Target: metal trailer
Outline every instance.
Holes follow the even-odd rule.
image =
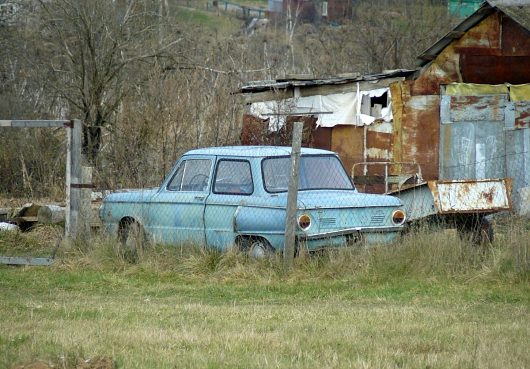
[[[448,228],[456,228],[459,234],[464,237],[469,237],[476,243],[493,242],[493,227],[487,216],[499,212],[512,210],[512,180],[508,178],[503,178],[472,180],[434,180],[424,181],[421,176],[421,170],[417,164],[408,163],[373,162],[356,163],[352,169],[352,178],[356,184],[374,183],[374,176],[355,175],[357,166],[379,165],[385,168],[380,178],[380,188],[387,194],[395,196],[401,199],[406,210],[408,224],[411,225],[420,221],[431,221]],[[411,174],[389,175],[396,172],[389,167],[402,167],[408,165],[416,166],[417,170]],[[368,172],[364,168],[364,173]]]

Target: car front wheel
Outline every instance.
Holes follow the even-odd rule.
[[[262,259],[268,257],[272,255],[274,251],[268,241],[262,238],[248,238],[240,241],[240,249],[254,259]]]

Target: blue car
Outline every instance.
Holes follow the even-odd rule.
[[[166,244],[197,244],[224,250],[236,246],[257,258],[284,248],[287,192],[290,175],[291,147],[236,146],[232,147],[216,147],[192,150],[182,156],[159,188],[111,193],[105,198],[100,209],[100,216],[107,231],[118,235],[125,245],[136,245],[139,239]],[[340,246],[360,240],[370,243],[392,242],[398,236],[407,219],[400,200],[390,196],[358,193],[336,153],[318,149],[302,148],[300,161],[296,240],[298,248],[304,248],[310,251],[332,246]]]

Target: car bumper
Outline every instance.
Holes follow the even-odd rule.
[[[403,230],[403,226],[392,226],[388,227],[366,227],[362,228],[360,227],[356,228],[344,229],[333,231],[325,232],[321,232],[314,234],[299,235],[299,239],[304,240],[308,240],[329,239],[334,237],[343,236],[354,235],[364,233],[375,233],[380,234],[401,232]]]

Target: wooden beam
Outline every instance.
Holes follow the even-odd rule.
[[[316,86],[306,87],[308,88],[300,87],[300,96],[304,97],[320,95],[327,95],[340,93],[355,92],[357,91],[357,83],[359,83],[359,90],[364,91],[388,87],[392,83],[405,80],[405,77],[397,77],[393,78],[385,78],[377,80],[371,81],[364,81],[354,82],[343,84],[333,84]]]
[[[300,97],[306,97],[320,95],[328,95],[338,93],[357,92],[357,84],[359,84],[359,89],[364,91],[388,87],[392,83],[405,80],[405,77],[395,77],[393,78],[384,78],[372,81],[367,81],[351,82],[343,84],[328,84],[308,87],[300,86]],[[253,93],[246,93],[242,94],[245,105],[257,102],[271,101],[275,101],[287,99],[294,97],[293,90],[266,91]]]
[[[427,54],[423,54],[419,56],[419,59],[427,61],[431,61],[434,60],[437,56],[438,55]]]
[[[449,37],[453,39],[458,39],[462,37],[466,32],[462,31],[460,31],[452,30],[454,31],[450,31],[447,35],[447,37]]]
[[[6,128],[10,127],[11,128],[47,128],[60,127],[64,127],[69,124],[69,121],[57,120],[0,120],[0,127]]]

